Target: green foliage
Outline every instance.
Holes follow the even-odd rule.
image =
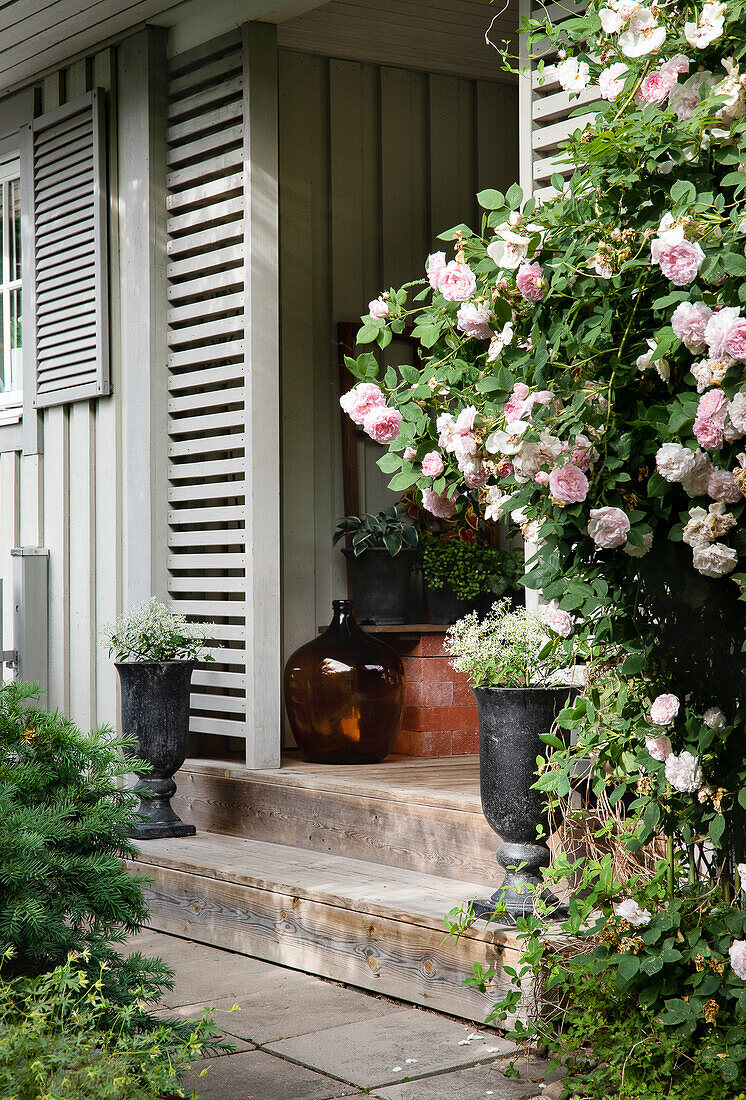
[[[114,655],[117,661],[133,661],[212,660],[204,651],[215,624],[190,622],[183,616],[172,611],[153,597],[122,614],[115,622],[103,626],[102,641],[107,648],[110,656]]]
[[[397,555],[403,547],[414,549],[418,544],[418,533],[414,527],[399,517],[396,507],[392,506],[380,512],[375,517],[367,513],[362,517],[351,516],[344,518],[338,522],[333,539],[335,545],[346,536],[351,535],[353,553],[357,556],[372,548],[385,548],[392,557]]]
[[[96,976],[73,955],[63,964],[43,976],[5,980],[0,972],[0,1100],[159,1100],[167,1094],[183,1096],[180,1083],[191,1062],[217,1049],[229,1049],[215,1040],[217,1034],[209,1010],[187,1025],[152,1020],[146,1027],[136,997],[149,995],[147,989],[132,988],[133,1000],[125,1006],[106,996],[104,968]]]
[[[472,599],[483,593],[492,593],[496,598],[517,587],[523,574],[523,557],[520,552],[495,548],[477,538],[470,541],[457,537],[446,539],[430,532],[425,532],[420,539],[421,550],[420,562],[427,584],[433,588],[451,587],[458,598],[464,600]]]

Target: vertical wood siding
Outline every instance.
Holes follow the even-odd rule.
[[[11,547],[19,545],[39,545],[49,548],[49,706],[61,708],[85,729],[104,722],[115,723],[117,698],[114,669],[98,643],[101,626],[119,612],[121,587],[118,465],[119,409],[113,397],[46,409],[42,414],[44,447],[41,455],[4,454],[0,456],[0,572],[8,594],[12,585]],[[110,194],[116,195],[117,164],[115,59],[112,51],[108,49],[45,78],[42,87],[42,111],[47,112],[97,86],[106,90]],[[110,236],[113,344],[116,348],[118,285],[116,217],[111,218]],[[6,638],[12,637],[12,606],[8,598],[3,609]],[[118,365],[115,358],[112,365],[115,390]]]
[[[337,369],[336,324],[357,320],[380,290],[421,276],[428,251],[447,248],[435,235],[457,223],[479,224],[475,193],[488,186],[505,188],[517,178],[517,89],[503,84],[279,50],[281,275],[284,651],[287,655],[330,617],[330,600],[346,593],[341,554],[330,547],[334,524],[343,511]],[[374,466],[381,448],[371,447],[366,457],[364,492],[372,501],[383,478]]]

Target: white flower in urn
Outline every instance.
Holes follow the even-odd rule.
[[[640,927],[648,924],[653,914],[648,910],[643,908],[636,902],[632,899],[627,899],[615,906],[615,914],[618,918],[626,921],[634,927]]]

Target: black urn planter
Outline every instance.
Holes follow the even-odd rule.
[[[405,623],[407,598],[411,573],[417,553],[415,549],[404,547],[393,558],[386,549],[376,547],[367,549],[357,557],[351,549],[343,549],[349,568],[357,620],[360,624],[397,625]]]
[[[496,858],[505,871],[503,882],[490,898],[471,901],[477,919],[490,919],[498,906],[507,912],[497,918],[501,923],[514,924],[516,917],[532,914],[534,899],[542,884],[541,868],[549,866],[551,858],[547,843],[537,838],[537,827],[542,824],[546,836],[549,826],[545,795],[532,788],[536,778],[536,759],[547,751],[540,735],[550,732],[556,717],[574,690],[566,687],[478,687],[473,689],[479,709],[480,780],[482,808],[488,823],[502,840]],[[541,895],[548,904],[556,904],[556,899],[545,893]]]
[[[122,727],[124,734],[136,740],[136,746],[130,751],[133,756],[150,764],[153,771],[139,775],[134,791],[140,795],[139,815],[143,820],[133,828],[131,835],[138,840],[190,836],[196,833],[195,826],[182,822],[171,806],[169,801],[177,789],[172,776],[182,765],[186,757],[189,721],[190,682],[195,662],[186,660],[114,663],[120,678]]]

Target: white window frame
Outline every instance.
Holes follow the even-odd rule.
[[[8,201],[10,189],[5,186],[14,180],[20,181],[20,157],[19,153],[11,157],[4,157],[0,164],[0,187],[6,190],[5,200],[2,205],[2,221],[0,225],[0,298],[2,302],[2,319],[3,329],[0,347],[10,356],[11,301],[12,293],[22,289],[22,279],[11,279],[8,267],[10,260],[10,249],[6,247],[5,233],[10,230],[9,209]],[[23,407],[23,389],[21,383],[21,388],[10,391],[0,391],[0,425],[17,423],[22,419]],[[6,376],[5,364],[2,364],[2,376]]]

